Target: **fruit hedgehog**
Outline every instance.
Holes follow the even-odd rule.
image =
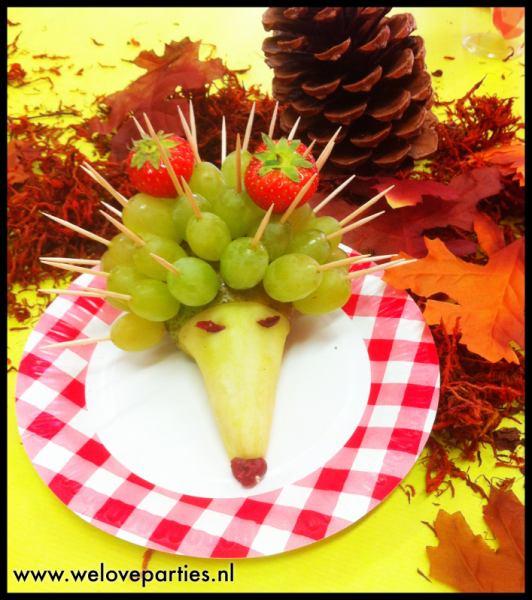
[[[348,255],[338,247],[344,234],[381,215],[382,211],[357,219],[389,190],[383,191],[340,221],[318,213],[354,179],[354,174],[312,209],[309,201],[318,188],[320,171],[330,154],[339,131],[327,143],[317,158],[296,137],[297,121],[288,136],[274,139],[277,106],[267,134],[262,134],[263,143],[252,151],[248,148],[254,113],[253,108],[242,140],[238,134],[235,150],[226,156],[225,123],[222,132],[221,169],[199,157],[193,108],[190,102],[189,120],[178,110],[186,139],[167,132],[156,132],[144,114],[146,130],[135,120],[139,133],[126,162],[127,173],[139,192],[127,200],[86,162],[82,168],[118,202],[119,208],[102,201],[102,213],[118,231],[110,241],[53,215],[45,216],[101,243],[106,248],[99,261],[70,257],[42,257],[43,263],[72,272],[87,273],[105,280],[105,288],[43,289],[42,293],[101,297],[120,311],[106,338],[85,338],[43,346],[50,351],[108,340],[124,351],[142,351],[158,344],[165,335],[170,335],[180,349],[192,357],[199,367],[234,476],[245,488],[256,485],[267,472],[266,459],[278,377],[291,320],[299,314],[318,315],[341,308],[350,297],[352,280],[371,272],[407,263],[400,259],[371,266],[367,264],[394,256]]]

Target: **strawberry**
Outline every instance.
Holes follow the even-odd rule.
[[[266,210],[273,204],[275,213],[282,213],[288,208],[308,179],[318,172],[314,159],[310,154],[305,159],[302,155],[308,148],[298,140],[288,141],[285,137],[275,142],[263,133],[262,138],[264,143],[258,147],[245,172],[245,186],[248,194],[258,206]],[[319,177],[316,177],[309,189],[300,201],[299,206],[308,201],[317,190]]]
[[[141,192],[158,197],[175,197],[176,191],[165,166],[156,143],[148,136],[133,142],[133,148],[126,159],[128,173],[131,183]],[[170,162],[178,178],[183,177],[188,181],[192,175],[194,164],[194,157],[193,152],[187,141],[177,135],[158,132],[158,136],[163,146],[167,151]]]

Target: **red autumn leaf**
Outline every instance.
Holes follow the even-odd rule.
[[[198,90],[203,88],[224,75],[228,71],[220,59],[199,60],[200,42],[193,42],[188,38],[165,45],[164,53],[161,57],[150,51],[142,51],[133,62],[147,71],[123,90],[105,97],[102,102],[109,108],[105,119],[94,117],[86,123],[90,131],[105,134],[109,133],[118,128],[131,113],[140,113],[144,111],[150,114],[150,110],[153,105],[167,99],[179,86],[184,90]]]
[[[460,512],[450,514],[442,510],[438,513],[434,526],[439,542],[438,546],[426,548],[430,563],[430,576],[463,592],[524,592],[524,507],[512,491],[492,489],[488,502],[484,509],[484,519],[497,539],[500,548],[492,550],[480,535],[475,535]]]
[[[447,185],[431,180],[401,180],[388,177],[384,178],[379,178],[378,184],[374,186],[379,193],[391,185],[395,187],[385,195],[388,204],[394,209],[406,206],[413,206],[422,202],[424,198],[429,197],[440,198],[446,200],[458,200],[457,192]]]
[[[427,324],[438,324],[443,321],[448,331],[452,331],[458,319],[462,334],[461,341],[471,351],[494,363],[502,359],[517,363],[519,359],[509,343],[515,342],[522,347],[524,343],[524,240],[520,239],[492,254],[487,264],[483,266],[462,261],[452,254],[441,240],[424,238],[429,253],[426,257],[414,263],[388,271],[384,277],[386,282],[399,289],[409,289],[419,295],[427,298],[438,293],[445,293],[452,301],[447,302],[428,299],[424,313]]]
[[[482,213],[478,213],[474,222],[474,229],[478,239],[479,244],[482,249],[488,256],[500,250],[505,246],[504,234],[502,229],[489,217]]]
[[[512,176],[517,181],[522,188],[525,184],[524,143],[514,139],[512,142],[483,151],[472,154],[470,162],[483,163],[497,165],[502,175]]]

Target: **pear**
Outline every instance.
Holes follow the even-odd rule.
[[[281,313],[259,302],[247,301],[236,301],[212,306],[194,315],[180,328],[177,338],[180,347],[194,358],[202,373],[209,398],[224,445],[231,462],[233,474],[245,487],[251,487],[261,479],[266,470],[265,456],[267,451],[275,402],[276,390],[286,338],[290,328],[288,319]]]

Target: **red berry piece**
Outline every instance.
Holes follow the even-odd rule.
[[[148,137],[144,137],[134,142],[133,147],[127,159],[127,167],[130,180],[138,191],[157,197],[176,197],[175,188],[160,154],[159,148],[155,141]],[[170,162],[178,178],[183,177],[188,181],[192,175],[194,167],[194,154],[188,142],[177,135],[158,132],[158,136],[169,157]]]
[[[248,194],[258,206],[266,210],[273,204],[275,213],[284,212],[290,205],[300,190],[311,177],[318,172],[314,159],[311,155],[302,156],[308,148],[298,140],[290,141],[283,137],[276,142],[263,134],[263,143],[258,148],[249,164],[245,174],[245,185]],[[319,177],[316,177],[313,183],[298,205],[306,203],[317,190]]]

